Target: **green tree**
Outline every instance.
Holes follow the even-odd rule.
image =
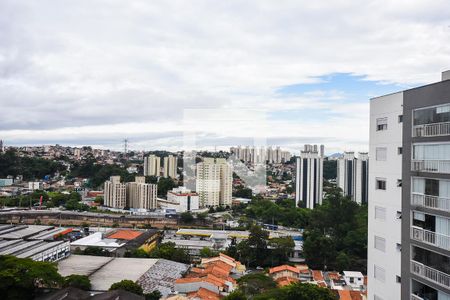
[[[333,265],[335,260],[336,254],[335,246],[334,242],[332,238],[321,234],[317,231],[313,231],[308,233],[303,244],[303,254],[308,265],[309,266],[314,269],[333,269]]]
[[[125,252],[124,257],[139,258],[148,258],[149,256],[149,255],[145,250],[141,249],[133,249],[133,250]]]
[[[91,284],[90,280],[88,276],[82,275],[77,275],[73,274],[75,275],[70,275],[65,277],[64,280],[64,286],[69,287],[67,286],[78,288],[80,289],[89,291],[91,288]]]
[[[222,299],[225,300],[246,300],[248,299],[243,292],[239,290],[235,290],[227,296]]]
[[[164,197],[168,194],[166,193],[176,187],[176,184],[172,178],[167,178],[161,177],[158,182],[157,185],[158,194],[160,197]]]
[[[20,300],[25,299],[34,299],[38,290],[41,288],[54,288],[59,286],[63,282],[63,278],[58,274],[56,264],[48,262],[36,262],[30,259],[22,259],[10,256],[0,256],[0,293],[3,299]]]
[[[272,289],[276,288],[277,284],[271,277],[266,275],[262,273],[257,273],[253,274],[249,274],[242,277],[238,279],[239,290],[248,297],[252,297],[256,295]]]
[[[126,280],[126,279],[119,282],[112,284],[109,290],[123,290],[139,295],[143,295],[143,290],[141,286],[131,280]]]
[[[186,212],[181,213],[180,218],[181,222],[185,224],[193,223],[194,219],[193,215],[189,212],[188,211]]]
[[[295,283],[281,288],[275,289],[270,290],[266,292],[255,296],[253,299],[258,300],[272,300],[274,299],[281,300],[338,300],[337,296],[330,290],[326,288],[320,287],[316,285],[305,283]]]
[[[271,247],[270,262],[271,266],[281,265],[289,260],[289,254],[293,252],[295,245],[294,241],[293,241],[292,237],[283,237],[279,238],[275,238],[270,240],[269,243],[270,249]]]
[[[99,256],[106,256],[106,257],[110,256],[110,253],[108,251],[101,248],[99,247],[89,246],[87,247],[86,247],[82,253],[82,254],[86,255]]]
[[[149,293],[145,294],[144,293],[145,300],[159,300],[162,296],[162,294],[157,290],[155,290]]]
[[[169,260],[171,260],[183,263],[190,263],[190,256],[188,250],[183,248],[176,248],[176,247],[175,243],[169,242],[167,243],[163,243],[159,245],[155,248],[149,253],[149,257],[154,258],[161,258]]]
[[[218,254],[218,252],[216,251],[214,251],[208,247],[203,247],[200,251],[200,257],[204,258],[208,258],[217,256]]]

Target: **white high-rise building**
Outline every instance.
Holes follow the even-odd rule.
[[[164,168],[163,166],[164,171],[163,173],[164,177],[176,178],[177,176],[177,157],[172,155],[167,156],[169,157],[164,157],[163,163],[164,161]]]
[[[118,208],[125,208],[127,203],[126,202],[126,185],[120,182],[121,179],[120,176],[111,176],[109,180],[105,182],[104,187],[104,205],[109,207]]]
[[[428,299],[445,300],[450,299],[450,106],[450,70],[442,74],[443,81],[372,99],[370,105],[370,153],[368,231],[368,299],[386,300],[395,299],[406,299],[421,300]]]
[[[320,156],[316,145],[305,145],[303,151],[301,151],[300,157],[296,157],[296,206],[298,206],[299,202],[303,202],[307,208],[313,209],[318,205],[322,204],[323,192],[323,157]]]
[[[342,189],[345,196],[351,197],[351,199],[360,204],[368,202],[368,180],[369,162],[367,153],[359,153],[356,159],[354,152],[345,152],[343,156],[338,159],[337,166],[337,185]]]
[[[144,176],[160,176],[160,168],[161,170],[160,163],[160,157],[158,157],[154,155],[149,155],[148,157],[144,157]]]
[[[141,209],[147,209],[145,210],[155,209],[157,206],[157,184],[149,184],[145,183],[145,176],[135,176],[135,182],[126,183],[126,189],[127,203],[130,208]]]
[[[203,207],[231,206],[232,198],[232,170],[224,158],[204,158],[203,161],[197,164],[196,177],[196,190],[199,195],[200,205]]]

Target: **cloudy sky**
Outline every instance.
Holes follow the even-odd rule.
[[[442,70],[450,69],[450,10],[447,1],[393,1],[309,1],[294,0],[186,1],[42,0],[36,1],[0,0],[0,137],[9,145],[59,144],[70,145],[88,145],[118,149],[126,136],[132,148],[138,150],[164,149],[175,150],[183,148],[186,138],[202,149],[222,148],[240,144],[271,144],[297,151],[303,143],[324,143],[329,153],[346,150],[367,150],[369,102],[370,97],[438,81]]]

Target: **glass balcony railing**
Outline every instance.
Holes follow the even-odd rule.
[[[416,275],[420,277],[424,278],[446,288],[450,288],[450,275],[447,274],[430,267],[416,261],[412,260],[411,263],[411,272]]]
[[[450,250],[450,236],[449,236],[442,234],[437,233],[432,231],[426,230],[416,226],[412,226],[411,231],[411,238],[417,241],[418,241],[438,247],[446,250]]]
[[[412,160],[411,165],[411,170],[414,171],[424,172],[437,173],[450,174],[450,160]]]
[[[450,198],[448,198],[436,196],[427,195],[419,193],[414,193],[414,191],[411,195],[411,204],[413,205],[430,208],[438,210],[446,211],[450,211]]]
[[[411,295],[411,296],[410,300],[423,300],[425,299],[416,295],[412,294]]]

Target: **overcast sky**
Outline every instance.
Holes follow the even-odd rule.
[[[129,138],[131,149],[142,150],[162,149],[175,150],[183,148],[183,136],[195,136],[196,147],[204,149],[222,148],[240,144],[272,144],[297,151],[303,143],[324,143],[328,153],[346,150],[367,150],[369,101],[371,97],[441,80],[440,72],[450,68],[450,12],[448,1],[380,1],[261,1],[196,1],[115,1],[111,0],[45,1],[0,0],[0,137],[9,145],[39,145],[43,144],[88,145],[118,149],[124,137]]]

